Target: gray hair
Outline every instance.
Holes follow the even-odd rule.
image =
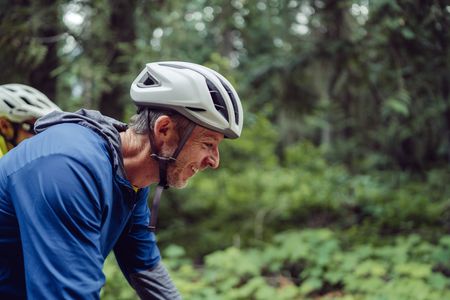
[[[191,121],[182,115],[174,111],[170,110],[160,110],[148,108],[144,108],[130,118],[129,126],[135,133],[140,134],[148,134],[149,124],[150,126],[150,130],[153,131],[156,121],[160,117],[165,115],[169,117],[175,122],[178,135],[181,137],[185,130],[192,121]]]

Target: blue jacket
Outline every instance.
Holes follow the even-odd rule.
[[[148,187],[136,192],[125,178],[119,133],[127,128],[125,124],[91,111],[82,110],[76,113],[55,112],[39,120],[36,126],[37,135],[23,142],[0,160],[0,299],[98,299],[100,290],[105,281],[102,269],[105,259],[112,249],[125,276],[138,292],[146,287],[139,287],[139,280],[133,280],[133,274],[144,274],[144,281],[151,277],[151,270],[159,265],[160,257],[154,234],[147,230],[150,214],[147,205]]]

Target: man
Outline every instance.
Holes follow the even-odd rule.
[[[241,103],[234,89],[226,79],[211,69],[194,64],[182,62],[148,63],[131,85],[131,97],[139,109],[129,126],[93,111],[81,110],[76,113],[53,113],[39,120],[35,128],[39,134],[23,143],[0,161],[0,299],[98,299],[100,290],[104,283],[102,268],[105,259],[112,249],[119,265],[128,281],[142,299],[181,299],[162,263],[154,234],[159,200],[163,189],[168,186],[182,188],[192,176],[208,167],[217,168],[219,164],[219,144],[224,137],[235,138],[240,136],[243,119]],[[146,203],[149,192],[148,186],[157,183],[151,215]]]
[[[61,110],[43,94],[37,90],[29,86],[20,84],[6,84],[0,86],[0,158],[19,143],[25,139],[34,135],[33,127],[36,119],[45,115],[55,110]]]

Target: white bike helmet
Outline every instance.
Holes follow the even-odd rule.
[[[39,91],[29,86],[21,84],[5,84],[0,86],[0,116],[6,117],[10,120],[19,123],[34,118],[39,118],[55,110],[60,111],[60,108]]]
[[[241,134],[243,123],[243,109],[238,95],[227,79],[212,69],[193,63],[174,61],[148,63],[132,84],[130,92],[131,97],[137,106],[142,107],[168,108],[178,112],[199,125],[224,134],[228,138],[238,138]]]

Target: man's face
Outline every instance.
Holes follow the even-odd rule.
[[[5,118],[1,117],[0,120],[0,134],[12,143],[18,144],[24,140],[28,138],[33,136],[33,125],[36,119],[32,119],[25,121],[21,123],[14,123]]]
[[[173,164],[169,165],[168,172],[168,182],[169,186],[177,188],[182,188],[186,186],[189,179],[195,175],[198,171],[201,171],[209,167],[214,168],[218,168],[220,159],[218,146],[225,136],[223,134],[204,128],[200,126],[196,126],[187,142],[184,146],[177,159]]]

